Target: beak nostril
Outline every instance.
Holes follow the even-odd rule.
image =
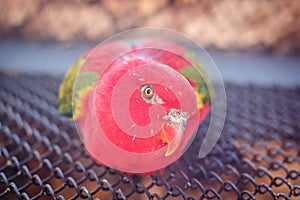
[[[163,116],[163,120],[165,121],[169,121],[168,120],[174,123],[184,121],[186,122],[188,120],[189,116],[190,115],[186,112],[184,112],[178,109],[171,109],[169,113],[167,115]]]

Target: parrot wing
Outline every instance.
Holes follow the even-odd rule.
[[[73,119],[75,120],[82,115],[83,115],[84,111],[84,104],[86,101],[86,99],[89,95],[94,90],[96,82],[97,82],[99,75],[98,73],[89,71],[79,71],[76,80],[76,84],[73,89],[73,98],[72,96],[73,104]]]
[[[198,103],[198,109],[202,108],[206,103],[212,104],[211,103],[211,101],[213,97],[214,96],[212,87],[210,82],[207,77],[205,72],[202,66],[199,62],[194,55],[189,53],[184,56],[189,60],[190,60],[193,65],[194,66],[187,66],[180,70],[180,73],[191,82],[195,85],[194,90],[195,90]]]
[[[76,119],[82,112],[81,108],[82,106],[82,102],[89,92],[93,90],[94,85],[98,78],[98,74],[96,72],[84,71],[80,71],[81,67],[85,64],[85,60],[82,56],[69,70],[65,76],[61,84],[59,89],[58,100],[58,109],[61,114],[71,118]],[[73,88],[75,81],[77,81],[76,88]],[[74,103],[73,109],[72,107],[72,103]]]
[[[85,60],[86,59],[80,58],[68,71],[64,77],[59,89],[58,100],[58,109],[61,114],[70,117],[72,117],[72,96],[73,86],[78,72],[82,65],[84,64]]]

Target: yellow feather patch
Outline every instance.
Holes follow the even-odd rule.
[[[203,101],[204,96],[205,98],[205,94],[200,93],[196,93],[196,98],[198,103],[197,104],[198,109],[202,108],[204,106]]]
[[[83,113],[84,105],[84,101],[88,100],[85,98],[91,93],[93,89],[93,85],[89,85],[91,86],[87,86],[81,90],[77,91],[77,94],[78,96],[73,103],[73,119],[75,120],[79,118]]]
[[[197,108],[200,109],[204,106],[204,102],[205,94],[203,93],[196,92],[199,90],[197,89],[199,88],[195,87],[193,88],[196,96],[197,102]]]

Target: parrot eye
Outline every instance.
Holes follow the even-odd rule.
[[[146,85],[148,86],[145,86],[142,88],[142,92],[143,96],[147,99],[151,99],[154,95],[154,91],[151,85]]]

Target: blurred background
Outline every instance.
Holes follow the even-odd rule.
[[[242,83],[251,82],[267,84],[300,85],[300,55],[300,2],[296,0],[283,1],[279,0],[268,1],[264,0],[253,1],[249,0],[240,1],[236,0],[159,0],[155,1],[143,0],[68,0],[64,1],[56,0],[2,0],[0,4],[0,70],[17,70],[48,73],[64,73],[82,53],[113,34],[129,29],[149,26],[169,28],[182,32],[193,38],[206,48],[218,67],[225,80]]]

